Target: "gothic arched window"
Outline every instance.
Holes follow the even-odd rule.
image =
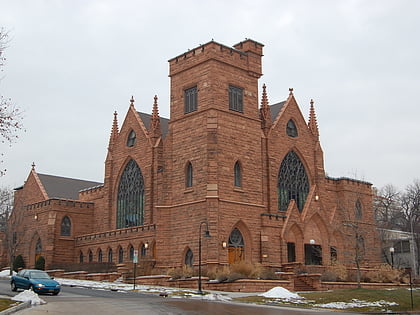
[[[37,254],[41,254],[42,252],[42,243],[40,238],[38,238],[35,249],[35,253]]]
[[[101,249],[99,249],[98,254],[98,262],[102,262],[103,260],[103,254]]]
[[[61,222],[61,236],[70,236],[71,234],[71,222],[68,216],[64,216]]]
[[[90,250],[89,249],[88,256],[88,260],[89,262],[93,262],[93,252]]]
[[[123,263],[123,258],[124,252],[122,247],[120,247],[118,251],[118,263],[121,263],[119,264]]]
[[[144,180],[140,168],[134,160],[130,160],[127,164],[121,176],[118,190],[117,213],[117,228],[124,228],[132,226],[138,226],[143,224],[144,216]]]
[[[134,130],[131,130],[128,136],[127,141],[127,146],[129,147],[133,147],[136,141],[136,134]]]
[[[234,166],[234,186],[239,187],[241,187],[242,178],[241,167],[239,161],[236,161],[235,165]]]
[[[193,168],[191,162],[188,162],[186,166],[186,171],[185,169],[186,175],[186,187],[192,187],[193,183]]]
[[[147,256],[147,252],[148,244],[146,245],[147,244],[142,244],[141,251],[141,257],[144,258]]]
[[[84,257],[83,252],[80,252],[79,257],[79,262],[82,263],[84,262]]]
[[[291,199],[295,200],[297,206],[300,212],[302,211],[306,201],[307,196],[309,192],[309,181],[303,164],[297,155],[294,151],[290,151],[285,157],[281,164],[278,177],[278,209],[281,211],[286,211]]]
[[[132,261],[133,261],[134,257],[134,247],[131,245],[130,244],[129,251],[129,260]]]
[[[297,127],[292,119],[291,119],[287,122],[286,129],[286,134],[291,137],[297,137],[298,135]]]
[[[193,266],[193,253],[191,249],[189,247],[185,255],[185,265],[191,267]]]
[[[113,259],[113,252],[111,248],[109,248],[108,253],[108,262],[112,263]]]
[[[362,213],[363,215],[362,209],[362,205],[359,199],[358,198],[355,204],[355,218],[358,220],[362,219]]]

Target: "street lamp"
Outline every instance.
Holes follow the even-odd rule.
[[[394,267],[394,251],[395,251],[394,247],[390,247],[389,249],[391,258],[391,266],[393,270]]]
[[[208,227],[208,223],[207,221],[203,221],[200,223],[199,232],[199,269],[198,288],[198,292],[199,294],[203,294],[202,290],[201,275],[201,242],[202,234],[201,229],[203,224],[205,224],[206,228],[206,229],[204,232],[204,237],[209,238],[211,237],[209,231]]]

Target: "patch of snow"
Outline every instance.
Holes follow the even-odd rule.
[[[293,293],[286,289],[282,287],[274,287],[268,291],[258,295],[261,296],[268,298],[288,299],[302,299],[302,297],[295,293]]]
[[[29,301],[31,302],[31,305],[36,305],[45,304],[46,302],[40,298],[39,297],[34,291],[30,290],[24,290],[24,291],[11,298],[11,300],[16,301],[24,302]]]
[[[380,307],[398,305],[397,303],[393,302],[388,302],[383,300],[372,302],[365,301],[356,299],[352,299],[352,302],[334,302],[323,304],[316,304],[313,306],[318,307],[326,308],[343,309],[351,308],[366,307]]]
[[[9,269],[5,269],[5,270],[0,271],[0,277],[9,277],[10,275],[10,271]],[[12,273],[15,274],[17,273],[13,271]]]

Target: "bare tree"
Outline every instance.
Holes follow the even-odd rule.
[[[404,231],[410,232],[412,236],[412,242],[413,244],[411,250],[413,250],[413,267],[415,270],[415,274],[419,275],[419,265],[420,265],[418,252],[420,254],[420,180],[414,180],[413,184],[408,185],[405,190],[402,194],[400,199],[402,219],[400,223],[400,229]]]
[[[22,112],[18,108],[14,106],[10,98],[0,95],[0,135],[1,143],[6,143],[10,145],[18,138],[18,131],[23,129],[22,120]],[[0,28],[0,71],[4,71],[3,70],[4,63],[6,59],[4,56],[4,50],[6,49],[8,41],[8,33],[2,28]],[[4,175],[6,170],[2,169],[0,172],[0,176]],[[3,154],[1,152],[1,157]]]
[[[378,190],[374,198],[374,204],[375,218],[377,223],[380,228],[393,229],[397,227],[396,221],[400,216],[400,193],[395,186],[389,184]]]

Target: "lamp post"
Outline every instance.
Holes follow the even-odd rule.
[[[394,267],[394,251],[395,251],[394,247],[390,247],[389,249],[391,258],[391,266],[393,270]]]
[[[204,232],[204,237],[209,238],[211,237],[209,231],[208,226],[208,222],[206,221],[202,221],[201,223],[200,221],[199,234],[199,272],[198,277],[199,275],[198,282],[198,292],[199,294],[203,294],[202,290],[201,275],[201,242],[202,234],[201,229],[203,224],[205,224],[206,228],[206,229]]]

